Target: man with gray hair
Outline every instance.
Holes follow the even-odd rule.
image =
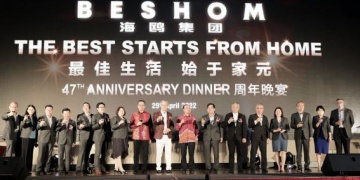
[[[161,172],[161,159],[163,152],[165,146],[165,153],[166,169],[166,173],[171,173],[172,169],[171,164],[171,159],[172,135],[172,131],[174,128],[173,118],[172,113],[168,112],[168,101],[164,100],[163,99],[160,103],[160,111],[155,112],[153,115],[153,126],[155,130],[154,137],[156,141],[156,170],[159,175]]]

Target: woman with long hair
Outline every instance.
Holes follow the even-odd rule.
[[[21,121],[20,126],[20,130],[21,132],[20,137],[22,138],[21,145],[22,151],[21,156],[25,162],[27,169],[28,169],[30,173],[32,169],[33,155],[33,150],[36,144],[37,140],[37,128],[36,130],[37,124],[38,119],[37,121],[36,109],[34,105],[28,105],[25,112],[23,121]]]

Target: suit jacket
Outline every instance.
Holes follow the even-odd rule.
[[[203,115],[199,122],[198,123],[198,127],[200,127],[200,131],[203,135],[203,141],[209,141],[214,140],[219,141],[221,137],[222,138],[224,134],[222,124],[223,117],[215,113],[213,125],[211,125],[209,114]],[[201,124],[201,119],[205,119],[205,124],[203,127]]]
[[[16,117],[12,116],[8,116],[9,111],[2,116],[2,118],[5,122],[5,124],[3,134],[3,139],[10,140],[15,140],[17,137],[18,133],[20,129],[20,123],[22,120],[22,116],[18,115]]]
[[[75,142],[76,140],[76,125],[75,121],[74,121],[70,119],[68,123],[68,125],[64,124],[62,124],[63,119],[59,119],[57,122],[56,128],[57,134],[57,143],[60,144],[71,144]]]
[[[77,134],[78,138],[76,138],[80,141],[88,141],[89,139],[92,140],[93,131],[91,125],[91,119],[93,115],[94,114],[90,114],[90,119],[84,114],[86,113],[82,113],[77,116]],[[79,125],[81,124],[83,124],[86,126],[82,129],[79,129]]]
[[[111,130],[113,131],[112,138],[115,138],[126,139],[127,141],[128,135],[129,124],[126,118],[121,119],[119,116],[114,116],[111,120]],[[124,123],[120,125],[118,124],[122,119],[124,122]]]
[[[319,121],[319,117],[320,118],[317,114],[317,116],[314,116],[312,122],[312,126],[314,130],[314,132],[313,136],[315,141],[319,138],[320,134],[320,129],[322,129],[323,136],[327,139],[329,138],[329,132],[331,132],[330,123],[330,121],[328,117],[327,116],[323,116],[323,122],[317,128],[316,125]]]
[[[160,116],[162,116],[161,111],[160,111],[153,113],[153,121],[154,135],[154,139],[162,139],[162,138],[164,134],[163,132],[164,128],[164,121],[161,121],[157,122],[157,118]],[[172,132],[174,128],[174,125],[172,113],[168,112],[167,113],[167,127],[172,130],[171,131],[167,133],[168,138],[172,139]]]
[[[55,143],[56,137],[56,132],[55,128],[56,128],[57,119],[53,116],[51,120],[52,123],[50,127],[46,116],[47,115],[44,115],[38,118],[38,120],[39,122],[37,123],[38,137],[38,142],[41,143]],[[45,121],[45,125],[44,126],[40,126],[40,123],[41,121]]]
[[[223,128],[225,129],[226,137],[227,141],[233,141],[235,136],[238,141],[241,141],[243,137],[247,139],[247,124],[246,117],[244,114],[238,113],[238,120],[235,128],[235,122],[231,122],[229,125],[228,121],[232,116],[233,118],[233,112],[226,114],[223,123]]]
[[[254,122],[258,117],[258,115],[257,114],[253,114],[249,116],[248,124],[249,128],[252,128],[251,139],[253,141],[259,141],[263,140],[264,141],[270,138],[269,133],[269,124],[268,119],[264,114],[263,117],[262,123],[259,122],[255,124],[255,122]]]
[[[21,121],[20,126],[20,130],[21,132],[20,137],[23,138],[29,138],[30,135],[32,131],[35,131],[36,135],[35,134],[35,139],[37,139],[37,125],[38,121],[37,117],[33,117],[33,123],[31,123],[31,119],[29,119]]]
[[[292,129],[295,129],[294,135],[294,139],[297,140],[298,140],[302,139],[302,135],[304,135],[305,139],[309,139],[313,134],[312,124],[310,116],[310,114],[306,112],[303,113],[303,117],[301,121],[301,119],[300,115],[298,112],[291,114],[291,123],[290,125]],[[303,125],[303,127],[297,127],[298,123],[300,123],[302,121]]]
[[[351,129],[354,123],[354,119],[352,110],[345,108],[344,109],[344,120],[343,125],[347,135],[350,139],[352,136],[352,134]],[[339,137],[340,135],[339,125],[334,124],[339,120],[339,116],[338,109],[334,109],[336,110],[331,111],[330,120],[330,124],[334,127],[333,129],[333,133],[334,137]]]
[[[109,115],[105,113],[104,112],[102,116],[100,113],[97,113],[93,115],[91,123],[92,125],[92,129],[94,130],[93,141],[105,141],[105,140],[109,141],[111,138],[111,129]],[[103,124],[100,125],[99,122],[100,119],[104,119],[105,120]]]
[[[288,119],[285,117],[284,116],[281,120],[280,125],[278,122],[277,118],[275,118],[271,119],[270,126],[270,131],[272,134],[272,140],[276,140],[278,139],[280,135],[286,140],[288,139],[288,135],[287,133],[290,129],[290,125]],[[281,128],[286,131],[283,133],[277,132],[273,132],[273,130],[275,130],[279,128],[280,126]]]

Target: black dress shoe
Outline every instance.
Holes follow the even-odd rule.
[[[312,172],[310,168],[305,168],[304,171],[308,173],[311,172]]]
[[[171,174],[172,172],[172,170],[166,170],[167,175],[168,174]]]
[[[77,175],[82,173],[82,171],[78,170],[74,173]]]
[[[40,171],[36,171],[35,174],[37,176],[41,175],[40,174]]]
[[[139,172],[139,171],[136,170],[132,173],[135,175],[141,174]]]
[[[219,170],[215,169],[211,172],[214,174],[218,174],[218,171]]]
[[[234,171],[233,170],[229,170],[228,174],[229,173],[230,174],[234,174]]]
[[[190,174],[194,174],[194,170],[190,170]]]
[[[63,175],[64,173],[64,171],[59,171],[59,175]]]
[[[297,172],[301,173],[302,171],[302,169],[297,169]]]
[[[255,174],[255,169],[251,169],[251,173],[254,174]]]
[[[268,173],[268,170],[266,169],[262,169],[262,173]]]
[[[147,170],[143,170],[142,173],[144,175],[148,174],[147,173]]]
[[[53,172],[45,171],[42,173],[45,175],[51,175],[52,173]]]
[[[161,170],[157,170],[156,172],[157,174],[161,174]]]
[[[209,169],[208,168],[205,172],[205,174],[211,174],[211,170]]]
[[[244,170],[243,169],[239,169],[238,172],[238,174],[240,174],[244,172]]]
[[[186,170],[182,170],[182,174],[186,174]]]
[[[65,171],[64,174],[67,175],[69,174],[69,171]]]

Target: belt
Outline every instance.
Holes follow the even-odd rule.
[[[167,133],[163,133],[163,135],[167,135]]]

